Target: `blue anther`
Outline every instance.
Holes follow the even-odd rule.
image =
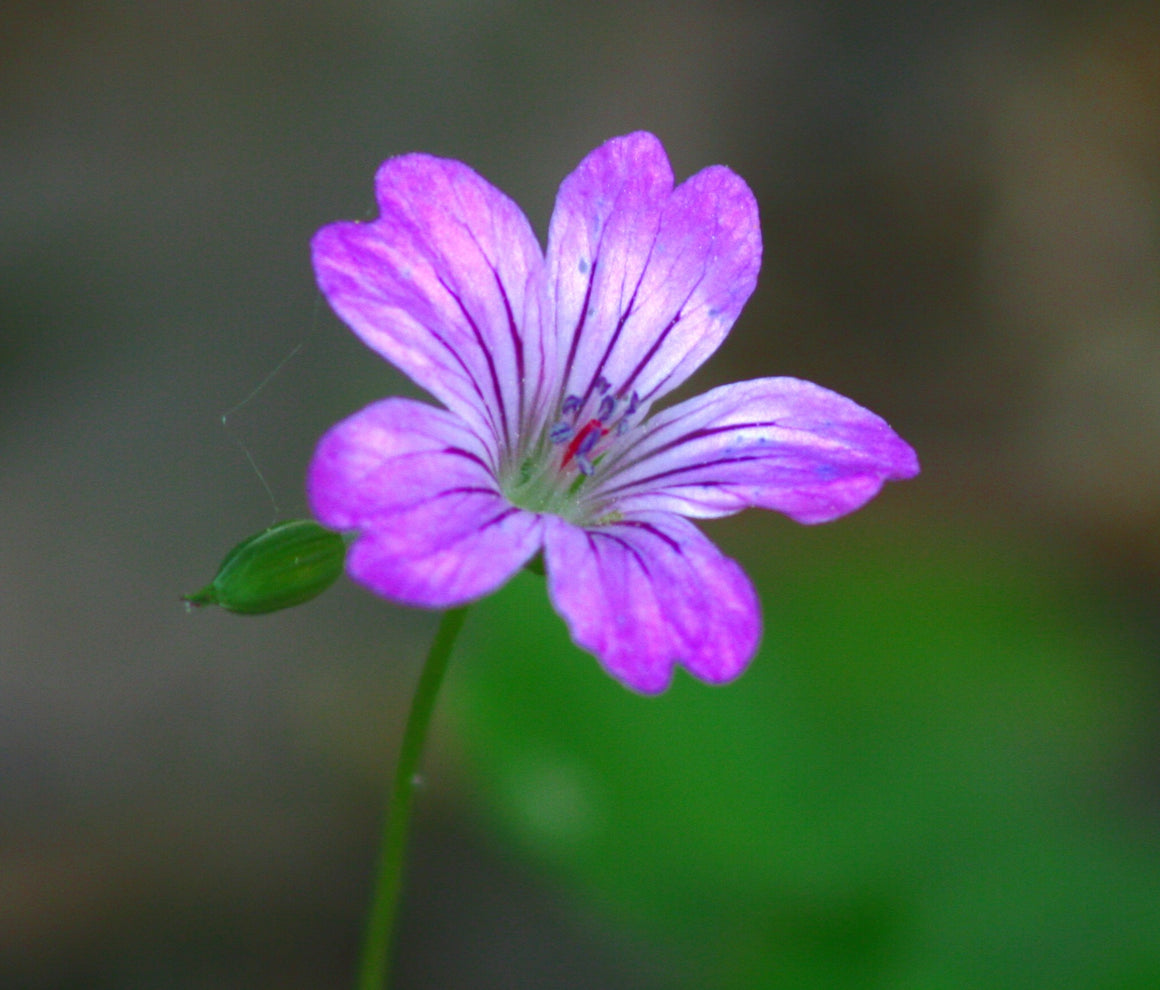
[[[603,431],[596,429],[591,429],[579,442],[575,456],[578,458],[591,452],[601,437]]]
[[[570,439],[574,432],[571,424],[561,420],[552,427],[549,433],[550,440],[554,443],[560,443]]]
[[[610,389],[610,384],[606,378],[601,374],[594,382],[594,386],[597,391],[602,394],[606,393]]]
[[[610,418],[615,407],[616,401],[612,395],[606,394],[602,399],[597,413],[596,418],[602,422],[606,422]]]
[[[578,411],[582,402],[579,397],[575,395],[569,395],[565,397],[562,407],[561,414],[564,416],[575,415]]]

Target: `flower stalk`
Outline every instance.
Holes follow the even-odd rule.
[[[374,888],[359,967],[358,990],[384,990],[388,985],[393,955],[394,931],[398,910],[413,802],[419,779],[418,774],[419,763],[436,701],[454,644],[466,618],[468,608],[464,606],[444,611],[420,676],[407,721],[396,767],[391,794],[384,821]]]

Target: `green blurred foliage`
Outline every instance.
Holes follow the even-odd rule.
[[[496,830],[588,907],[664,946],[691,987],[1116,988],[1160,986],[1160,848],[1129,802],[1123,772],[1142,725],[1142,700],[1154,684],[1102,605],[1063,579],[1069,568],[1001,535],[962,523],[891,520],[869,514],[830,527],[803,530],[764,518],[714,525],[713,532],[745,565],[762,592],[767,632],[751,671],[731,686],[711,689],[680,673],[668,694],[649,700],[628,692],[573,646],[547,603],[542,579],[524,574],[472,616],[449,702],[478,800]]]

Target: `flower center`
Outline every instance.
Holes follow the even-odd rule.
[[[608,516],[594,488],[596,483],[589,480],[597,471],[601,460],[627,431],[641,401],[634,391],[627,399],[613,395],[606,380],[598,378],[594,387],[595,393],[587,403],[576,395],[565,396],[554,424],[524,459],[510,468],[501,479],[501,488],[510,503],[530,511],[554,514],[581,525],[591,525]],[[588,417],[581,416],[585,406],[593,411]]]

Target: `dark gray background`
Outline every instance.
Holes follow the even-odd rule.
[[[238,440],[260,466],[283,516],[303,513],[302,474],[316,438],[330,423],[405,383],[337,324],[313,288],[307,240],[323,222],[369,215],[373,169],[387,156],[417,149],[463,159],[521,203],[542,236],[558,181],[600,140],[639,127],[660,135],[680,176],[721,161],[745,176],[761,202],[766,258],[758,291],[729,342],[696,384],[755,374],[797,374],[845,392],[886,417],[920,450],[926,472],[913,495],[936,513],[977,513],[1064,548],[1112,590],[1146,639],[1160,560],[1160,66],[1160,34],[1150,5],[998,3],[536,3],[519,0],[152,3],[9,4],[0,41],[0,857],[0,983],[9,988],[342,986],[352,966],[380,802],[401,711],[433,619],[377,602],[346,583],[309,608],[254,622],[182,611],[177,598],[206,580],[228,546],[269,522],[274,509]],[[400,986],[663,986],[665,963],[572,910],[479,830],[451,784],[433,784],[422,814]],[[279,370],[223,427],[220,420]]]

